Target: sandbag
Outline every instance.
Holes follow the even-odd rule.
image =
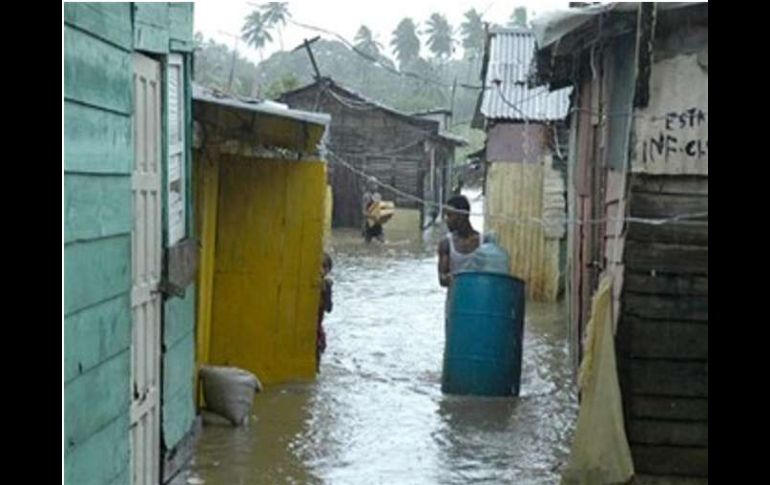
[[[201,378],[203,385],[203,394],[207,409],[226,418],[235,426],[243,425],[251,410],[256,392],[262,391],[262,385],[255,375],[245,370],[233,367],[213,366],[203,366],[200,371]]]

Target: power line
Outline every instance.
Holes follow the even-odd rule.
[[[303,28],[327,34],[336,38],[359,56],[395,75],[403,77],[408,77],[420,81],[442,87],[447,89],[451,89],[452,85],[421,76],[411,71],[401,71],[383,63],[369,54],[360,50],[340,34],[336,32],[320,27],[298,22],[292,19],[288,19],[289,22]],[[483,86],[475,86],[461,83],[457,85],[465,89],[480,91],[490,88]]]
[[[376,105],[368,103],[363,103],[355,100],[349,99],[345,99],[340,96],[336,93],[331,90],[324,87],[322,93],[327,94],[339,103],[344,106],[350,109],[360,111],[371,111],[381,108]]]
[[[515,104],[507,99],[503,93],[501,86],[501,83],[495,83],[498,93],[501,99],[504,103],[518,112],[527,123],[529,122],[529,117]],[[520,103],[521,103],[527,100],[521,100]]]
[[[708,227],[708,223],[697,219],[708,219],[708,212],[688,213],[679,214],[666,218],[616,217],[608,217],[596,219],[572,220],[565,218],[556,218],[549,221],[534,217],[524,218],[518,218],[505,215],[500,215],[477,213],[457,209],[442,203],[427,200],[415,195],[403,191],[394,186],[381,181],[375,176],[368,174],[349,163],[332,151],[327,149],[326,153],[331,157],[331,162],[340,165],[364,179],[373,182],[379,186],[405,198],[427,207],[443,208],[443,209],[472,216],[477,216],[500,220],[515,225],[526,225],[553,226],[558,224],[565,225],[587,225],[604,224],[608,222],[631,222],[657,226],[666,224],[675,223],[693,226]]]

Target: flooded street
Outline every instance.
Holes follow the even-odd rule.
[[[355,231],[335,233],[333,246],[334,310],[325,321],[328,345],[317,382],[272,387],[257,395],[251,425],[240,430],[225,426],[207,426],[203,430],[189,482],[221,485],[293,483],[434,483],[441,484],[496,483],[539,484],[558,483],[559,472],[566,462],[577,409],[570,380],[563,305],[527,304],[521,397],[515,398],[485,398],[442,395],[440,388],[444,335],[443,314],[445,290],[437,284],[435,240],[365,246]]]
[[[708,2],[404,1],[261,1],[93,2],[70,0],[62,4],[62,482],[71,485],[243,485],[304,484],[707,485],[709,472],[709,219]]]

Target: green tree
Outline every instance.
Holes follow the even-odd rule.
[[[473,59],[480,56],[483,49],[484,41],[484,29],[481,15],[474,8],[465,13],[465,20],[461,25],[461,32],[463,37],[462,44],[465,51],[465,57]]]
[[[427,45],[436,58],[443,62],[450,57],[453,51],[453,47],[454,41],[452,28],[445,16],[434,12],[426,24],[427,27],[425,32],[428,36]]]
[[[196,49],[194,53],[195,60],[194,65],[194,78],[196,82],[208,87],[224,91],[228,91],[241,96],[251,96],[254,92],[257,69],[255,65],[244,58],[237,55],[234,51],[224,44],[217,43],[212,40],[204,41],[202,35],[196,35]],[[230,73],[232,69],[233,75],[232,84],[230,80]]]
[[[260,58],[262,61],[262,51],[265,46],[273,40],[272,36],[269,30],[270,26],[265,18],[260,11],[254,11],[246,18],[241,32],[243,40],[256,49],[260,54]]]
[[[513,13],[508,24],[509,27],[515,27],[526,28],[528,24],[527,23],[527,11],[526,7],[519,7],[514,9]]]
[[[279,98],[281,94],[298,88],[300,84],[298,80],[294,75],[290,73],[269,85],[263,94],[266,98],[275,100]]]
[[[263,19],[268,28],[276,27],[278,32],[280,48],[284,50],[282,35],[287,19],[291,18],[291,14],[288,7],[288,2],[269,2],[259,6],[260,7]]]
[[[373,59],[377,60],[381,57],[380,52],[382,45],[374,39],[374,37],[370,29],[363,24],[359,29],[354,39],[354,47],[359,51],[367,55]],[[361,71],[361,81],[363,85],[368,85],[370,70],[364,67]]]
[[[369,28],[364,25],[362,25],[359,29],[354,39],[355,47],[362,52],[376,59],[380,56],[380,49],[383,47],[381,43],[377,42],[374,38],[373,34]]]
[[[405,66],[414,61],[419,57],[420,47],[421,47],[420,40],[417,34],[417,27],[411,18],[403,18],[393,33],[393,37],[390,44],[394,52],[399,63],[399,67],[402,71]]]

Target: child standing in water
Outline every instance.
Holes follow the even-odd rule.
[[[317,343],[316,360],[317,372],[320,372],[320,366],[321,356],[324,352],[326,348],[326,337],[323,324],[324,313],[328,313],[332,311],[332,279],[328,276],[332,269],[332,260],[328,253],[324,252],[323,257],[321,280],[321,295],[319,303],[317,326]]]

